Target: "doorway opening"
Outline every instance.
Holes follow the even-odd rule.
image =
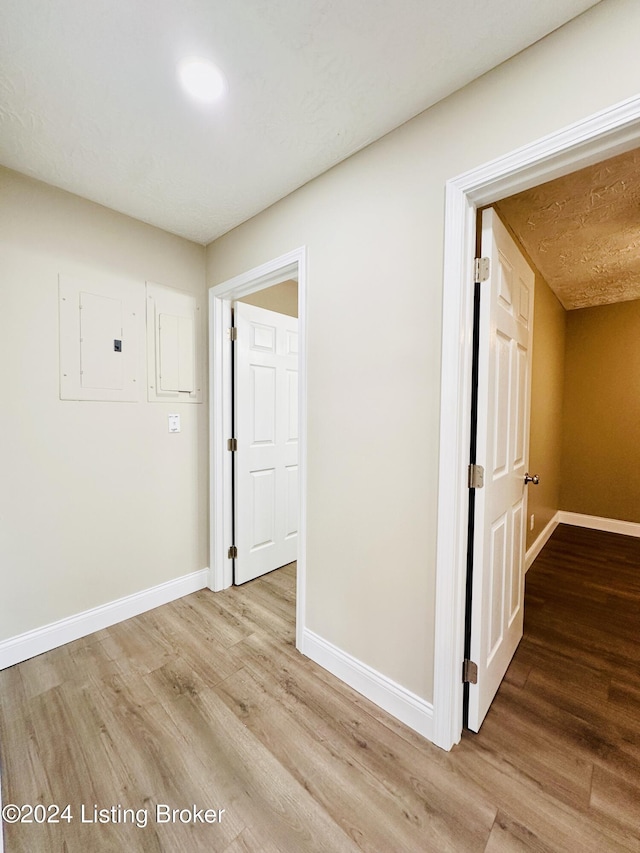
[[[629,389],[637,384],[637,337],[640,314],[639,262],[633,249],[640,233],[636,205],[640,149],[634,149],[499,201],[492,209],[535,274],[535,300],[530,418],[531,451],[526,468],[543,476],[527,475],[525,481],[540,488],[523,487],[521,469],[512,481],[518,492],[519,516],[506,517],[507,541],[516,553],[491,589],[504,594],[494,612],[508,609],[512,587],[524,581],[524,574],[560,522],[602,530],[618,527],[623,534],[640,536],[640,486],[630,473],[639,463],[635,426],[640,409]],[[483,490],[477,494],[481,507],[499,478],[512,472],[498,464],[503,458],[495,444],[479,455],[486,467]],[[488,608],[487,631],[478,632],[485,613],[473,616],[475,648],[471,653],[465,643],[465,656],[482,666],[488,656],[481,648],[491,633],[492,608]],[[484,691],[486,713],[515,651],[513,645],[490,689],[465,685],[465,695]],[[504,460],[509,466],[517,460],[511,431],[519,429],[515,419],[504,427]],[[479,572],[494,576],[499,561],[478,559]],[[493,305],[494,280],[482,285],[482,300]],[[473,540],[476,494],[470,492],[470,544]],[[500,351],[503,335],[497,334],[483,351]],[[476,732],[480,724],[476,714],[465,726]],[[480,584],[474,585],[473,604],[482,599]],[[522,445],[527,460],[528,428]],[[500,277],[501,282],[509,277],[508,269]]]
[[[209,290],[210,414],[210,588],[216,592],[233,585],[234,502],[233,497],[233,452],[229,452],[229,439],[233,437],[234,418],[232,349],[233,305],[241,300],[261,303],[268,289],[287,282],[297,282],[298,336],[297,412],[298,458],[296,613],[296,647],[301,649],[304,626],[306,575],[306,435],[307,410],[306,387],[306,249],[303,247],[246,272]]]
[[[477,210],[506,197],[637,147],[640,143],[640,98],[636,97],[448,182],[446,190],[445,245],[444,272],[438,534],[436,577],[435,667],[434,676],[433,741],[448,750],[462,737],[463,687],[461,673],[464,656],[465,593],[469,495],[468,466],[470,439],[474,291],[473,287]]]

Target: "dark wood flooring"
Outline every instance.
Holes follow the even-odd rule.
[[[205,590],[6,670],[0,673],[0,750],[4,803],[71,804],[72,822],[5,825],[6,853],[110,853],[224,851],[231,853],[304,853],[318,851],[509,853],[520,851],[640,852],[640,678],[638,665],[640,584],[640,540],[560,526],[528,574],[525,635],[479,735],[466,734],[450,754],[437,749],[294,650],[295,567],[291,566],[239,588],[213,594]],[[156,823],[155,808],[158,803],[178,809],[225,809],[217,823]],[[82,823],[81,806],[92,820],[95,808],[110,809],[122,820],[125,809],[140,810],[137,821]]]

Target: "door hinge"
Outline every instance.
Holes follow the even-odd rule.
[[[237,439],[235,438],[230,438],[227,443],[228,451],[234,452],[237,451]]]
[[[470,464],[468,468],[468,488],[475,488],[473,489],[483,488],[484,484],[484,468],[480,465],[474,464]]]
[[[468,659],[463,660],[462,677],[462,682],[465,683],[477,684],[477,676],[478,672],[476,663]]]
[[[228,559],[237,559],[238,554],[237,551],[237,546],[233,545],[229,547],[228,552]]]
[[[230,341],[234,341],[237,340],[237,335],[238,331],[237,327],[231,327],[227,329],[227,336]]]
[[[475,283],[480,283],[488,280],[490,276],[490,259],[486,257],[479,258],[476,258],[474,264],[474,279]]]

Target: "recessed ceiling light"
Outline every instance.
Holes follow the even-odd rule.
[[[211,62],[207,60],[193,58],[184,60],[178,65],[178,76],[184,88],[191,97],[203,103],[211,103],[218,99],[224,92],[226,88],[225,78],[220,70]]]

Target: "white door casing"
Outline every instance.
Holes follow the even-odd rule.
[[[237,441],[235,460],[235,543],[237,550],[235,565],[235,584],[241,584],[297,559],[298,519],[298,319],[247,304],[237,302],[234,307],[237,335],[235,345],[235,434]]]
[[[459,741],[462,733],[463,684],[460,675],[464,655],[465,581],[467,567],[468,477],[473,321],[473,265],[476,231],[476,208],[486,206],[500,199],[640,146],[640,96],[635,96],[468,171],[447,181],[446,194],[441,384],[440,455],[439,467],[433,716],[433,741],[447,751]]]
[[[524,564],[526,533],[527,486],[524,481],[528,463],[531,372],[531,354],[535,276],[522,254],[492,208],[482,213],[482,256],[490,259],[490,279],[482,285],[479,347],[477,460],[484,468],[484,487],[476,490],[471,631],[471,658],[478,666],[477,684],[469,684],[469,728],[478,731],[523,634],[524,610]]]
[[[232,321],[232,305],[235,300],[291,279],[298,281],[299,374],[298,393],[299,469],[298,544],[296,582],[296,648],[302,650],[305,630],[306,598],[306,516],[307,498],[306,457],[307,416],[306,347],[307,325],[307,248],[302,246],[246,271],[211,288],[209,292],[210,470],[210,587],[214,592],[226,589],[233,584],[233,561],[227,555],[233,538],[232,471],[232,453],[228,452],[227,441],[232,435],[232,349],[229,332]]]

